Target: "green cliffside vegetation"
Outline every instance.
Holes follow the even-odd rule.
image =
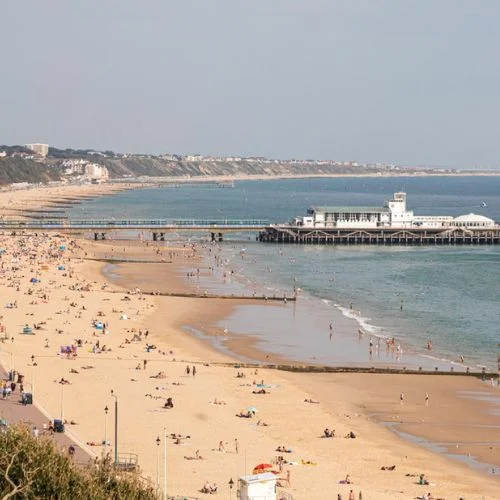
[[[61,176],[59,170],[44,163],[40,163],[36,161],[19,157],[0,157],[0,185],[25,182],[32,183],[45,183],[60,180]]]

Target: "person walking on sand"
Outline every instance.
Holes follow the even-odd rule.
[[[429,396],[427,392],[425,395],[425,406],[428,407],[429,403]]]
[[[225,449],[223,441],[221,440],[219,443],[218,451],[224,453],[225,453],[226,450]]]
[[[188,364],[186,367],[186,375],[188,375],[189,377],[190,373],[190,367]]]
[[[196,374],[196,367],[197,366],[193,365],[192,370],[193,378]]]
[[[404,394],[402,391],[400,394],[400,404],[403,405],[404,403]]]
[[[236,437],[234,441],[235,447],[235,453],[238,454],[239,452],[239,445],[238,440]]]

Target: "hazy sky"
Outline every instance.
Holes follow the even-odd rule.
[[[458,166],[499,165],[500,75],[500,0],[154,0],[17,0],[2,2],[0,37],[0,143],[47,142],[58,147],[84,147],[119,151],[251,155],[287,158],[317,158]]]

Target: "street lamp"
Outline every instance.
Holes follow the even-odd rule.
[[[115,394],[113,390],[111,390],[111,396],[115,398],[115,465],[119,464],[118,463],[118,398],[116,394]]]
[[[105,414],[104,425],[104,449],[103,456],[105,460],[107,457],[107,417],[109,409],[107,405],[106,405],[104,409]]]
[[[61,387],[61,391],[60,410],[60,418],[63,423],[64,423],[64,384],[61,379],[60,383]]]
[[[35,392],[35,366],[37,366],[37,363],[35,363],[35,356],[33,355],[31,356],[32,366],[32,395],[34,398]]]
[[[4,349],[2,349],[2,353],[3,352],[10,355],[10,371],[12,374],[13,370],[13,353]]]
[[[160,468],[160,445],[161,441],[159,437],[156,438],[157,450],[157,478],[156,483],[157,491],[159,491]]]
[[[231,500],[232,496],[232,491],[234,484],[234,482],[232,478],[231,477],[229,481],[228,485],[229,483],[230,493],[230,500]]]
[[[164,500],[167,500],[167,432],[166,428],[163,429],[164,439],[164,491],[163,496]]]

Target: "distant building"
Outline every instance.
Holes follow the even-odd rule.
[[[26,144],[25,147],[30,150],[43,157],[47,157],[49,150],[49,145],[47,144],[35,143],[31,144]]]

